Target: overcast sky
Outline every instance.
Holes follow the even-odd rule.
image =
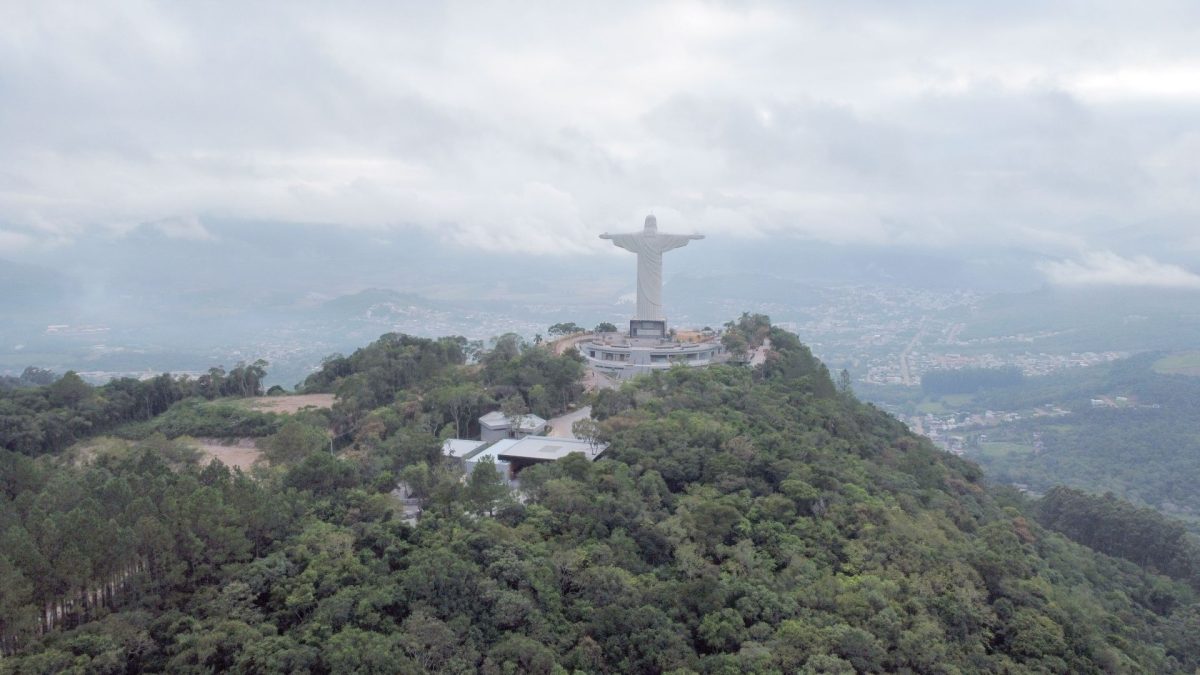
[[[147,223],[176,238],[209,239],[206,218],[318,223],[354,231],[422,228],[471,246],[562,255],[604,250],[596,232],[638,229],[645,212],[655,211],[662,229],[738,238],[783,234],[831,242],[941,249],[1020,246],[1045,256],[1035,273],[1062,284],[1124,283],[1200,287],[1200,35],[1200,2],[1038,2],[616,3],[355,3],[29,2],[0,3],[0,258],[69,245],[84,232],[124,233]]]

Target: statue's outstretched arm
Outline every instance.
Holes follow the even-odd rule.
[[[696,240],[703,239],[705,235],[693,234],[691,235],[658,235],[656,240],[660,245],[663,251],[669,250],[685,246],[692,240]]]
[[[618,234],[614,235],[606,233],[599,236],[602,239],[611,240],[615,246],[637,253],[636,234]]]

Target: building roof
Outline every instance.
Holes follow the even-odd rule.
[[[498,455],[511,447],[520,441],[513,439],[502,439],[489,444],[481,443],[481,447],[477,449],[470,455],[466,456],[466,459],[471,462],[477,462],[486,457],[490,456],[494,461],[498,460]]]
[[[503,428],[509,425],[508,418],[500,411],[493,411],[481,416],[478,420],[480,424],[493,428]]]
[[[442,452],[444,456],[462,458],[467,456],[478,449],[485,444],[483,441],[460,439],[447,439],[442,446]]]
[[[509,418],[500,411],[493,411],[479,418],[480,424],[486,426],[491,429],[502,429],[511,427]],[[518,427],[519,431],[533,431],[542,428],[547,422],[545,419],[533,414],[527,414],[520,417]]]
[[[556,461],[574,452],[582,453],[588,460],[593,460],[608,447],[604,444],[593,444],[585,440],[553,437],[530,436],[517,440],[509,439],[508,444],[495,450],[496,458],[510,460]],[[506,441],[500,441],[488,449],[488,453]]]

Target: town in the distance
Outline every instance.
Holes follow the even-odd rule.
[[[729,245],[686,247],[695,235],[657,234],[658,221],[651,215],[636,232],[606,236],[616,256],[591,258],[582,282],[579,267],[526,266],[519,257],[471,254],[468,266],[427,268],[415,260],[405,269],[414,281],[400,288],[375,287],[316,295],[274,291],[267,302],[244,289],[207,291],[203,306],[182,306],[171,288],[145,298],[143,315],[114,300],[82,302],[62,290],[68,282],[31,283],[2,300],[28,308],[0,330],[0,377],[17,378],[31,362],[54,372],[73,370],[97,385],[115,377],[149,378],[166,371],[199,378],[215,364],[227,367],[261,358],[270,364],[266,384],[291,389],[332,353],[347,353],[388,331],[424,336],[463,335],[477,349],[510,332],[532,342],[557,340],[579,328],[590,336],[578,345],[593,371],[617,379],[652,367],[704,363],[733,357],[721,336],[726,322],[744,312],[759,313],[800,336],[836,375],[844,373],[856,395],[885,409],[947,451],[971,457],[998,472],[998,477],[1035,493],[1052,483],[1045,466],[1059,447],[1072,443],[1059,438],[1081,410],[1133,414],[1162,403],[1146,397],[1137,383],[1114,385],[1100,375],[1130,360],[1153,354],[1145,373],[1193,373],[1199,364],[1200,329],[1186,309],[1194,305],[1186,293],[1149,287],[1129,289],[1007,288],[979,289],[948,272],[945,278],[900,273],[916,264],[899,259],[895,270],[876,260],[830,258],[828,251],[786,250],[781,254],[803,261],[789,272],[757,270],[733,252],[733,262],[697,265],[695,257]],[[174,241],[159,238],[156,257],[168,262],[181,254]],[[344,254],[363,258],[362,275],[373,278],[372,252],[353,247]],[[511,268],[531,278],[519,287],[495,278]],[[439,279],[462,277],[453,294],[440,291]],[[199,258],[224,246],[204,244]],[[218,231],[225,240],[239,236],[231,229]],[[651,247],[646,236],[653,230],[658,242]],[[472,271],[484,259],[495,266]],[[760,247],[745,255],[770,255]],[[670,337],[660,348],[646,345]]]

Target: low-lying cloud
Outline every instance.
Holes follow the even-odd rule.
[[[1047,261],[1039,266],[1052,284],[1071,287],[1100,286],[1154,287],[1185,289],[1200,289],[1200,275],[1173,264],[1163,263],[1146,256],[1123,257],[1112,252],[1089,252],[1077,260]]]

